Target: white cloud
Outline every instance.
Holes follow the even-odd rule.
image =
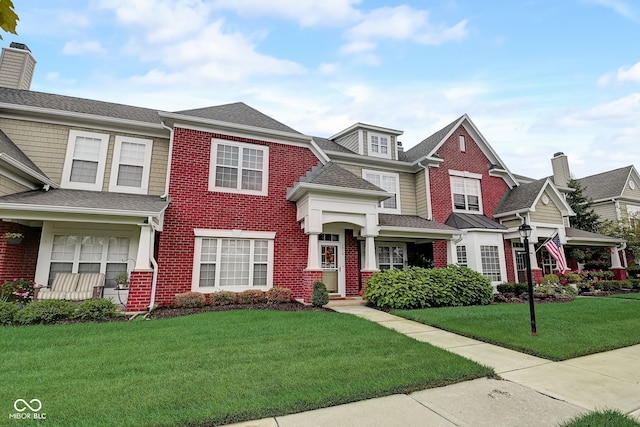
[[[94,41],[86,41],[80,42],[76,40],[73,40],[66,43],[63,48],[63,53],[67,55],[101,54],[105,51],[100,42]]]
[[[616,73],[610,73],[606,74],[599,78],[598,83],[599,86],[607,86],[613,83],[631,83],[640,82],[640,62],[638,62],[630,67],[620,67]]]
[[[216,8],[232,10],[242,16],[256,17],[261,16],[273,16],[280,17],[298,22],[301,26],[335,26],[352,21],[358,17],[360,12],[353,7],[361,0],[273,0],[269,1],[261,0],[218,0],[213,3]]]
[[[318,71],[322,74],[325,75],[329,75],[334,74],[338,71],[340,67],[338,63],[323,63],[318,67]]]
[[[467,36],[466,19],[453,26],[437,25],[432,24],[429,19],[429,12],[425,10],[418,10],[405,5],[395,7],[384,7],[372,10],[356,25],[347,31],[347,38],[351,40],[343,49],[343,51],[352,52],[365,47],[370,51],[376,40],[406,40],[425,45],[439,45],[451,41],[461,40]]]
[[[637,20],[638,14],[631,5],[627,1],[623,0],[584,0],[590,3],[594,3],[611,9],[615,12],[624,17],[633,20]]]

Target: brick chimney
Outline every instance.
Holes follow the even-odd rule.
[[[12,42],[9,47],[3,47],[0,57],[0,86],[17,89],[29,90],[34,72],[36,61],[28,47],[25,44]]]
[[[569,181],[571,177],[567,156],[562,152],[558,152],[554,154],[553,159],[551,159],[554,183],[559,187],[567,187]]]

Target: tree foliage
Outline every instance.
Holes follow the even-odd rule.
[[[16,30],[17,22],[19,19],[18,15],[14,12],[14,6],[12,0],[0,0],[0,28],[5,32],[13,34],[17,34]],[[2,35],[0,35],[0,40],[2,39]]]
[[[606,221],[601,224],[599,232],[608,236],[620,238],[626,240],[627,248],[626,246],[626,251],[631,253],[635,260],[640,260],[640,218],[633,218],[629,221],[622,221],[618,222],[610,221]]]
[[[579,181],[573,178],[568,181],[568,187],[574,189],[574,191],[567,194],[566,199],[569,205],[576,214],[576,216],[571,218],[570,220],[572,227],[582,230],[592,232],[598,232],[601,223],[599,215],[595,213],[592,207],[592,199],[585,194],[585,189]]]

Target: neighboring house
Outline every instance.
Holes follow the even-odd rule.
[[[593,200],[592,208],[599,215],[602,220],[606,220],[626,223],[640,214],[640,176],[634,166],[630,165],[625,167],[582,178],[579,181],[585,189],[584,194],[588,197]]]
[[[307,136],[242,103],[170,112],[30,91],[21,82],[30,81],[30,76],[9,77],[8,64],[22,63],[9,69],[32,74],[34,61],[26,45],[11,45],[0,61],[0,121],[0,232],[22,232],[26,237],[19,246],[0,239],[0,281],[24,276],[43,284],[50,283],[57,272],[105,272],[107,296],[117,301],[125,299],[128,311],[141,311],[158,304],[170,304],[178,293],[193,291],[208,293],[224,290],[267,289],[277,285],[290,288],[295,299],[310,301],[313,282],[324,281],[332,297],[356,296],[375,271],[416,266],[460,264],[480,272],[494,284],[521,279],[523,249],[517,229],[525,221],[535,229],[531,239],[532,254],[556,231],[564,244],[595,244],[616,248],[619,240],[580,233],[568,228],[571,211],[557,186],[549,179],[534,181],[512,174],[466,114],[405,152],[398,140],[402,131],[358,123],[328,138]],[[115,278],[124,271],[130,275],[130,291],[115,291]],[[538,279],[554,262],[531,258]]]

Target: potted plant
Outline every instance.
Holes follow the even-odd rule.
[[[7,239],[9,244],[20,244],[25,236],[21,233],[17,232],[7,232],[4,234],[4,238]]]
[[[129,279],[128,274],[127,272],[123,272],[117,276],[115,280],[116,282],[116,289],[119,290],[125,290],[129,288]]]

